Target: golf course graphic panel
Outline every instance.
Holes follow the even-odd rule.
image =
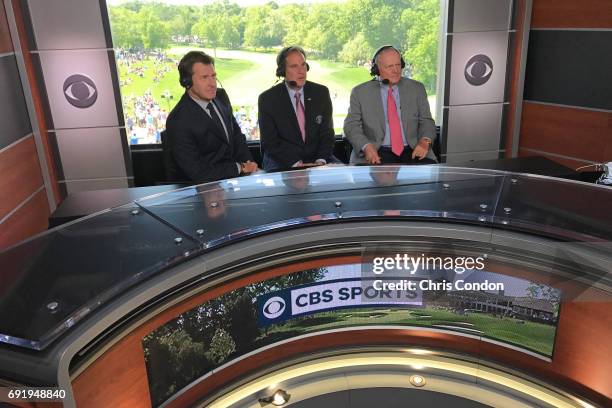
[[[349,264],[306,270],[252,284],[226,293],[186,312],[150,333],[143,340],[151,396],[154,405],[159,405],[188,384],[217,368],[254,350],[285,340],[318,332],[355,327],[416,327],[442,331],[499,342],[515,349],[545,357],[552,357],[561,292],[548,286],[513,277],[485,271],[475,271],[459,275],[445,271],[430,271],[428,278],[416,277],[401,280],[389,276],[379,279],[362,276],[363,264]],[[379,290],[383,281],[401,283],[393,290]]]

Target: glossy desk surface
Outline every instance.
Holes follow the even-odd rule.
[[[407,222],[423,220],[477,225],[495,229],[519,231],[569,242],[609,243],[612,238],[612,188],[548,177],[487,170],[438,166],[378,166],[374,167],[324,167],[284,173],[264,174],[185,188],[152,196],[63,225],[0,253],[2,269],[0,291],[0,342],[31,350],[43,350],[68,331],[75,330],[88,315],[122,293],[161,272],[218,247],[251,237],[276,231],[324,223],[339,223],[376,219],[403,220]]]

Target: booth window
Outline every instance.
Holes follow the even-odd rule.
[[[305,48],[310,66],[308,79],[326,85],[332,97],[336,134],[340,134],[348,110],[351,88],[370,79],[369,70],[371,56],[380,45],[392,44],[400,48],[407,63],[404,75],[423,82],[428,92],[430,105],[435,114],[440,16],[440,0],[328,0],[232,1],[205,3],[194,0],[107,0],[113,43],[117,65],[129,144],[160,144],[160,134],[164,129],[167,116],[184,91],[178,83],[177,63],[188,50],[202,50],[214,56],[218,77],[229,94],[235,116],[248,140],[258,140],[257,99],[259,94],[277,82],[275,56],[284,45],[299,45]]]

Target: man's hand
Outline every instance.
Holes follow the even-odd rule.
[[[246,162],[241,164],[241,174],[250,174],[258,170],[258,168],[257,163],[256,163],[252,161],[248,161]]]
[[[412,153],[412,159],[419,158],[417,159],[421,160],[426,157],[427,154],[429,149],[429,146],[431,142],[429,139],[425,138],[421,138],[418,143],[415,147]]]
[[[379,155],[377,151],[372,144],[368,143],[363,149],[364,154],[365,156],[365,160],[370,164],[381,164],[381,160]]]

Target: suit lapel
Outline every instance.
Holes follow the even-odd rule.
[[[232,132],[231,129],[231,123],[229,122],[231,114],[232,114],[228,107],[222,102],[216,99],[215,100],[215,104],[221,114],[221,119],[225,125],[226,128],[228,133],[228,137],[231,137]],[[224,130],[220,129],[223,133],[224,134],[225,134]]]
[[[229,144],[224,129],[217,124],[209,115],[207,112],[203,112],[205,116],[206,120],[208,120],[208,126],[211,132],[215,135],[226,144]],[[216,103],[217,109],[218,107],[220,114],[221,112],[220,118],[225,122],[227,122],[224,117],[225,113],[222,108],[222,104]],[[229,134],[229,126],[225,123],[227,128]]]
[[[372,81],[373,85],[370,89],[370,98],[373,102],[374,111],[375,115],[379,120],[379,127],[382,135],[381,142],[384,138],[386,127],[386,119],[382,100],[381,91],[381,87],[378,81]]]
[[[414,111],[408,108],[409,97],[407,96],[408,91],[405,80],[400,80],[398,87],[400,100],[401,116],[401,121],[403,130],[407,139],[409,135],[407,134],[408,128],[409,117],[408,116],[410,112]]]
[[[232,139],[232,135],[231,124],[227,121],[230,120],[231,111],[224,103],[219,100],[215,99],[214,102],[220,113],[220,118],[224,123],[226,127],[227,131],[227,138],[224,130],[215,123],[216,128],[222,137],[223,141],[229,146],[232,157],[234,153],[234,144]],[[210,120],[214,123],[214,121]]]
[[[312,90],[308,82],[306,82],[303,88],[304,96],[305,121],[305,142],[307,143],[309,139],[308,138],[310,128],[314,125],[314,116],[315,110],[311,107],[314,105],[312,93]],[[297,121],[297,115],[296,117],[296,123]]]

